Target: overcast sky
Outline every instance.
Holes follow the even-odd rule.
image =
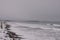
[[[39,20],[48,21],[60,21],[60,0],[0,0],[0,19],[6,19],[19,20],[38,20],[41,21]]]

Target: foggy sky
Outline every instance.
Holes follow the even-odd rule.
[[[0,19],[6,19],[19,20],[38,20],[41,21],[39,20],[48,21],[60,21],[60,0],[0,0]]]

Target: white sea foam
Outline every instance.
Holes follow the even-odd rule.
[[[13,27],[22,26],[34,28],[38,28],[47,29],[52,29],[54,27],[51,25],[46,25],[38,24],[34,24],[22,23],[13,22],[9,22],[7,23]]]
[[[60,26],[60,24],[53,24],[53,26]]]
[[[27,40],[36,40],[34,39],[39,40],[52,40],[59,39],[60,38],[59,36],[59,38],[55,36],[57,35],[58,37],[60,33],[60,30],[59,32],[55,31],[59,29],[54,28],[54,26],[49,24],[49,25],[36,24],[32,24],[22,23],[12,22],[8,22],[8,24],[10,24],[12,26],[11,31],[12,31],[19,35],[24,35],[21,37],[26,38],[26,39]],[[34,30],[34,28],[35,28],[47,29],[49,30],[41,30],[43,31],[41,31],[37,29],[38,30]],[[31,30],[28,30],[28,28],[27,29],[21,28],[21,27],[21,26],[25,27],[31,27]],[[18,27],[19,25],[20,28],[16,28],[14,27]],[[53,29],[54,30],[50,30],[48,29]],[[23,39],[21,40],[25,40],[25,39]],[[57,33],[58,34],[56,34],[56,33]]]

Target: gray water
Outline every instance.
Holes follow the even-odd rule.
[[[11,26],[10,31],[11,31],[17,34],[17,35],[23,35],[20,37],[25,38],[20,40],[60,40],[60,30],[53,30],[53,29],[32,28],[34,26],[38,27],[38,26],[41,27],[39,26],[40,24],[44,24],[44,26],[42,25],[43,27],[45,27],[45,24],[49,24],[44,22],[44,23],[43,22],[41,23],[41,22],[15,22],[15,23],[14,22],[11,22],[9,25],[14,25],[14,26]],[[51,26],[50,25],[46,27],[54,27],[54,26]],[[28,26],[24,26],[24,25],[28,25]],[[31,24],[31,25],[28,25],[28,24]],[[32,26],[32,27],[29,27],[29,26]],[[17,24],[19,24],[18,26]],[[20,24],[22,24],[21,26]],[[16,23],[18,23],[16,24]],[[32,25],[34,25],[32,26]],[[23,23],[23,24],[22,23]],[[17,26],[16,25],[17,25]],[[37,25],[37,26],[36,25]]]

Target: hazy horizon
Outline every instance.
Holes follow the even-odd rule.
[[[3,20],[27,20],[25,21],[30,20],[43,21],[59,21],[60,23],[60,0],[0,0],[0,19]]]

